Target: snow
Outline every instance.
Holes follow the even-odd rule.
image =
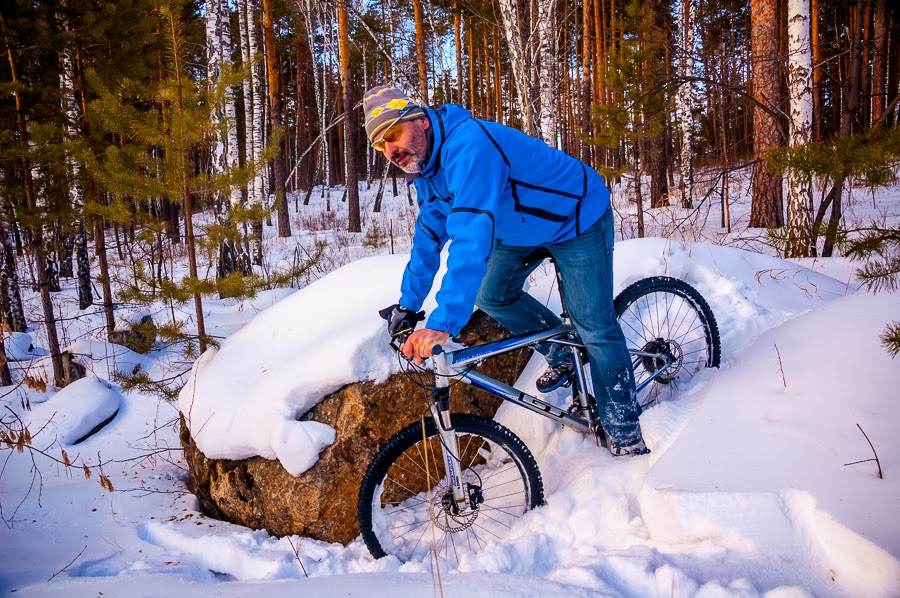
[[[368,258],[329,232],[343,267],[296,292],[274,289],[247,301],[204,299],[208,331],[227,338],[201,358],[160,347],[146,357],[101,341],[102,314],[82,314],[68,303],[58,303],[62,322],[79,315],[91,325],[67,328],[63,335],[96,376],[47,394],[24,386],[1,389],[4,411],[22,418],[33,435],[32,447],[0,453],[0,590],[26,596],[168,595],[457,596],[772,596],[900,596],[900,543],[896,388],[900,370],[877,340],[886,323],[897,318],[900,295],[856,290],[849,261],[843,259],[790,261],[713,244],[647,239],[616,244],[616,291],[641,277],[664,274],[684,279],[705,295],[717,317],[723,340],[722,368],[704,372],[674,398],[648,408],[641,418],[651,455],[616,460],[589,438],[512,405],[503,405],[496,418],[519,434],[535,455],[544,479],[546,504],[517,521],[506,537],[438,575],[430,561],[373,560],[358,538],[344,547],[297,536],[280,538],[202,516],[196,499],[187,492],[177,435],[179,409],[188,417],[201,449],[213,456],[260,454],[281,460],[295,472],[309,466],[331,435],[326,426],[309,428],[294,420],[325,393],[356,379],[383,380],[395,367],[377,310],[396,301],[404,255]],[[136,391],[122,392],[101,380],[137,369],[155,378],[186,376],[193,364],[193,374],[176,404]],[[120,411],[110,423],[75,448],[61,431],[38,425],[53,416],[54,426],[82,412],[84,425],[102,421],[115,400]],[[534,297],[554,304],[552,277],[541,267],[529,283]],[[18,378],[46,371],[46,358],[10,364]],[[268,248],[289,262],[294,247],[267,229]],[[534,357],[517,384],[530,389],[544,365]],[[886,192],[877,201],[896,218],[900,197]],[[872,451],[856,423],[871,439],[886,477],[879,479],[874,461]],[[388,217],[402,221],[406,199],[400,196]],[[76,470],[66,469],[57,461],[64,446]],[[156,322],[165,322],[167,305],[150,309]],[[112,492],[96,483],[101,470],[116,488]],[[565,405],[568,391],[558,390],[549,399]],[[91,481],[81,475],[82,462],[93,469]],[[41,331],[30,331],[41,351]],[[850,201],[847,214],[863,208]]]
[[[121,393],[107,382],[96,377],[87,377],[74,382],[54,395],[51,400],[37,405],[30,413],[28,420],[29,429],[51,437],[55,434],[61,444],[65,446],[73,445],[85,440],[90,433],[117,414],[121,404]]]
[[[6,356],[9,361],[24,361],[29,360],[40,354],[33,346],[33,340],[30,334],[23,332],[10,332],[3,330],[3,343]]]

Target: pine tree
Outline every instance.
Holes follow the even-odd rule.
[[[254,178],[274,152],[274,144],[264,148],[259,161],[250,161],[242,168],[230,168],[220,173],[195,172],[196,157],[216,142],[218,120],[214,113],[235,80],[224,75],[211,86],[206,79],[189,77],[186,60],[186,38],[178,2],[172,2],[159,8],[165,47],[164,78],[151,82],[123,79],[113,88],[94,77],[89,82],[99,97],[89,104],[89,116],[105,134],[128,139],[129,143],[107,147],[102,158],[89,154],[84,156],[90,176],[112,195],[111,208],[121,208],[126,197],[149,204],[159,197],[180,205],[185,217],[185,239],[188,251],[189,275],[176,283],[165,276],[158,282],[142,263],[134,263],[134,284],[121,290],[123,298],[145,302],[156,300],[180,302],[193,300],[199,348],[202,354],[209,342],[205,329],[202,296],[217,291],[226,296],[252,294],[260,281],[254,276],[243,277],[238,273],[214,282],[199,276],[198,237],[202,236],[210,253],[230,231],[217,224],[206,227],[201,236],[197,234],[193,215],[220,194],[228,196],[235,186],[245,185]],[[232,214],[238,220],[262,219],[263,213],[258,209],[235,209]]]
[[[649,173],[654,180],[658,177],[648,167],[659,164],[651,159],[651,148],[666,131],[670,110],[670,99],[665,92],[666,66],[656,60],[660,44],[664,43],[667,34],[659,28],[658,16],[652,11],[646,11],[640,2],[633,0],[625,5],[623,26],[627,28],[628,34],[621,42],[620,51],[610,59],[610,67],[603,85],[609,92],[608,101],[595,104],[592,122],[597,133],[593,140],[598,145],[633,157],[635,163],[599,168],[600,173],[609,178],[621,176],[626,170],[634,170],[637,199],[638,233],[643,236],[643,197],[642,174]],[[664,196],[660,193],[651,197],[651,207],[658,207]]]

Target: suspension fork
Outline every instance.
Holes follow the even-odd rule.
[[[450,368],[447,362],[446,354],[442,351],[436,351],[433,356],[435,372],[435,384],[431,403],[429,407],[436,426],[441,446],[441,454],[448,484],[452,493],[451,508],[454,514],[466,509],[467,493],[463,484],[458,440],[450,416]]]

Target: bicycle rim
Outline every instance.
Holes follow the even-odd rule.
[[[543,493],[539,470],[526,446],[513,434],[495,422],[478,417],[457,415],[453,417],[458,439],[463,483],[477,489],[484,501],[473,508],[469,505],[462,512],[453,512],[439,439],[432,421],[427,420],[424,440],[421,424],[413,424],[394,436],[371,464],[361,487],[359,503],[359,520],[363,538],[374,556],[394,555],[402,561],[421,560],[434,553],[455,568],[466,554],[477,553],[493,542],[501,541],[509,530],[522,515],[542,502]]]

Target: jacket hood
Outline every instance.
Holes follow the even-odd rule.
[[[429,108],[423,108],[430,121],[433,134],[433,147],[429,157],[421,172],[422,176],[432,176],[440,166],[440,160],[441,148],[445,141],[460,124],[472,118],[472,113],[468,110],[454,104],[446,104],[436,110]]]

